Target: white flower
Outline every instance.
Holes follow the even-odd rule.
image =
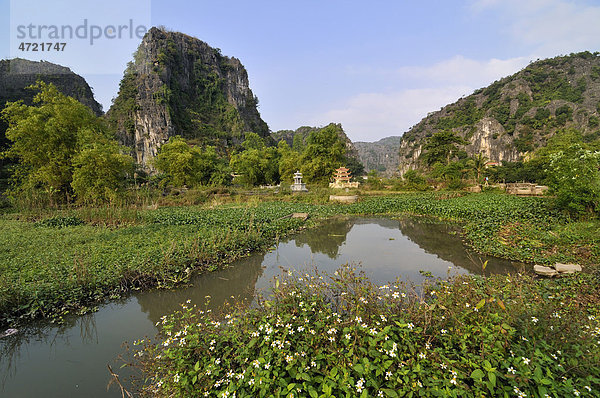
[[[394,292],[392,295],[392,296],[394,299],[398,299],[400,296],[398,292]]]
[[[457,382],[455,377],[453,377],[450,382],[452,384],[457,385]]]
[[[419,358],[423,359],[427,358],[426,357],[425,353],[419,353],[418,356]]]
[[[531,318],[531,319],[534,324],[536,324],[538,322],[538,318],[534,317]]]
[[[525,365],[527,365],[532,361],[528,358],[522,357],[522,360]]]
[[[178,383],[180,378],[179,374],[175,374],[174,378],[174,382],[177,383]]]
[[[356,382],[356,389],[358,393],[361,393],[364,388],[363,386],[364,384],[364,380],[365,379],[361,378]]]
[[[407,325],[408,329],[412,330],[414,328],[414,324],[412,323],[408,323]]]
[[[440,367],[443,369],[447,369],[447,365],[443,363],[440,363]]]
[[[507,370],[508,372],[512,374],[516,374],[516,370],[512,367],[509,367]]]
[[[447,330],[445,329],[441,329],[441,333],[444,334],[448,333],[447,332]]]

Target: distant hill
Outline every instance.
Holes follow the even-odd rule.
[[[399,153],[399,167],[402,172],[420,166],[419,157],[426,138],[439,131],[450,129],[456,132],[469,142],[465,149],[467,155],[482,153],[491,161],[495,162],[519,160],[528,153],[545,144],[558,129],[573,128],[581,130],[586,140],[594,140],[600,137],[600,53],[583,52],[534,62],[516,74],[504,78],[430,114],[402,136]]]
[[[277,143],[282,140],[286,141],[290,147],[294,147],[294,138],[296,137],[298,144],[304,146],[307,138],[312,131],[317,131],[333,125],[337,130],[340,137],[346,144],[346,151],[348,156],[357,159],[359,158],[357,150],[351,140],[347,136],[343,129],[342,125],[338,123],[331,123],[327,126],[319,127],[302,126],[295,130],[282,130],[271,133],[271,137],[275,143]]]
[[[398,136],[387,137],[375,142],[355,142],[354,145],[356,148],[360,162],[365,166],[365,171],[368,172],[375,169],[379,174],[389,176],[397,173],[399,162],[398,152],[400,147],[401,137]]]
[[[107,114],[107,118],[116,129],[122,143],[132,148],[138,163],[147,165],[148,161],[157,154],[158,148],[172,136],[180,135],[196,144],[211,144],[223,151],[243,141],[245,132],[254,132],[265,138],[269,137],[269,128],[261,118],[257,108],[258,100],[250,90],[247,71],[237,58],[224,56],[219,50],[196,38],[180,33],[152,27],[146,34],[127,69],[121,82],[119,92]]]

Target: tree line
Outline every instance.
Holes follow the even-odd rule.
[[[6,137],[11,145],[0,156],[14,161],[9,194],[11,198],[44,197],[49,205],[72,202],[97,204],[115,201],[144,174],[144,165],[137,165],[131,155],[131,149],[120,145],[104,118],[98,117],[87,107],[76,100],[63,94],[54,86],[40,81],[30,88],[38,91],[30,107],[21,101],[8,103],[2,111],[2,117],[8,125]],[[228,156],[211,146],[193,146],[180,136],[172,137],[160,147],[157,156],[149,163],[154,171],[146,181],[149,185],[162,189],[186,187],[191,188],[203,186],[226,186],[235,183],[251,186],[292,182],[293,172],[300,170],[308,183],[326,184],[336,168],[351,163],[360,172],[357,161],[348,157],[345,146],[334,124],[314,131],[302,142],[296,142],[292,148],[283,140],[276,146],[269,146],[258,134],[247,132],[241,146]]]
[[[469,143],[450,129],[435,133],[426,140],[420,158],[424,166],[421,171],[412,170],[404,174],[405,180],[417,187],[426,188],[432,183],[441,182],[452,188],[460,188],[469,183],[483,184],[485,180],[491,182],[530,182],[548,185],[558,207],[574,215],[595,214],[600,213],[600,145],[598,141],[587,143],[580,131],[572,129],[560,130],[549,139],[546,145],[530,153],[526,161],[504,162],[500,165],[488,166],[489,159],[480,153],[469,157],[463,147]]]

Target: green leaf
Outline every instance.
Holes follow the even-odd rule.
[[[389,397],[395,398],[399,396],[398,395],[395,390],[389,389],[382,389],[383,392]]]
[[[481,369],[476,369],[471,373],[470,377],[475,380],[479,381],[482,380],[485,374],[484,373]]]
[[[488,379],[489,379],[492,386],[493,387],[497,386],[496,385],[496,376],[495,372],[488,372]]]
[[[361,375],[364,374],[364,368],[362,364],[355,364],[353,368],[354,368],[355,371]]]
[[[486,300],[484,299],[480,300],[476,306],[477,309],[481,309],[485,304]]]
[[[335,376],[336,376],[338,372],[338,368],[336,367],[335,367],[330,371],[329,375],[331,378],[335,378]]]

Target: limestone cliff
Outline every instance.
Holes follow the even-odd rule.
[[[0,107],[3,108],[6,102],[21,100],[30,105],[36,92],[25,88],[33,84],[38,80],[54,84],[60,92],[76,99],[80,102],[89,107],[98,115],[102,115],[102,106],[95,100],[91,89],[83,77],[79,76],[66,67],[48,62],[43,61],[39,62],[16,58],[9,60],[0,60]]]
[[[402,136],[399,153],[400,172],[420,166],[419,157],[426,138],[439,131],[451,129],[466,139],[469,143],[464,149],[468,155],[483,153],[491,162],[514,161],[518,160],[537,148],[546,144],[548,138],[560,129],[573,128],[581,130],[587,140],[597,139],[600,135],[600,53],[583,52],[534,62],[519,72],[495,82],[486,88],[476,90],[473,94],[444,107],[439,111],[431,113]]]
[[[387,137],[375,142],[355,142],[354,145],[357,150],[359,159],[365,167],[365,171],[368,172],[375,169],[380,175],[391,176],[397,173],[399,162],[398,153],[400,146],[401,136]]]
[[[269,128],[261,118],[257,108],[257,99],[250,90],[247,71],[237,58],[223,56],[220,51],[198,39],[181,33],[152,28],[148,31],[129,65],[120,84],[119,92],[107,114],[109,121],[116,127],[118,135],[123,144],[132,148],[139,163],[147,166],[150,159],[155,156],[160,145],[175,135],[180,135],[197,144],[214,145],[223,150],[242,141],[246,132],[252,131],[263,137],[269,137]]]

